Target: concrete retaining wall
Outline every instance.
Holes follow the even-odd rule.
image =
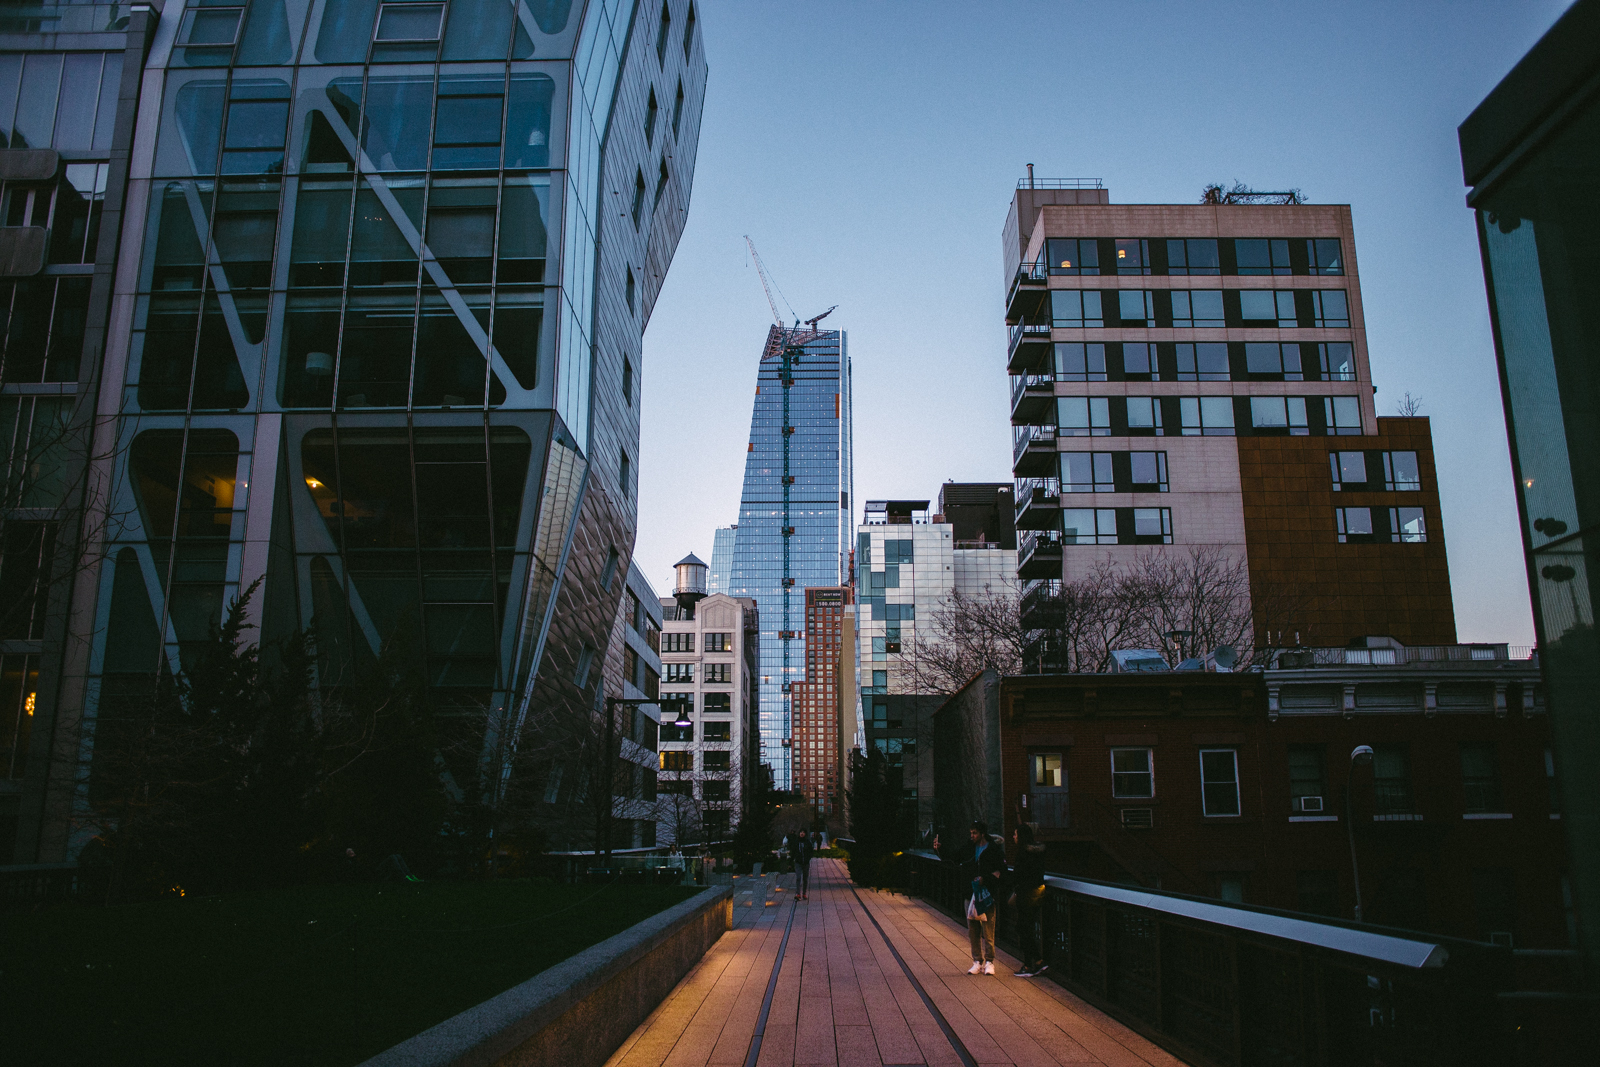
[[[732,925],[732,888],[715,886],[582,952],[499,995],[453,1017],[367,1060],[364,1067],[600,1067]]]

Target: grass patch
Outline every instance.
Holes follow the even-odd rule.
[[[60,905],[30,914],[7,914],[0,926],[0,1042],[6,1064],[196,1064],[349,1067],[695,894],[693,888],[620,885],[567,887],[537,880],[376,886],[316,886],[199,898],[178,898],[111,908]]]

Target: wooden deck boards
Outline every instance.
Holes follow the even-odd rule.
[[[735,925],[611,1058],[606,1067],[741,1067],[745,1063],[786,926],[790,931],[756,1067],[962,1067],[962,1059],[880,935],[878,924],[976,1064],[1022,1067],[1182,1067],[1182,1062],[1049,980],[1013,978],[1016,961],[1001,953],[995,977],[966,975],[970,961],[966,930],[921,902],[893,894],[852,890],[843,863],[827,858],[813,863],[809,902],[794,903],[793,877],[740,879],[735,888]]]

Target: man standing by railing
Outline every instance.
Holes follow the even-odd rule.
[[[1017,847],[1013,878],[1014,890],[1010,901],[1015,905],[1019,945],[1023,965],[1014,975],[1025,979],[1043,973],[1047,966],[1039,949],[1037,934],[1039,911],[1045,892],[1045,848],[1035,843],[1033,829],[1029,823],[1019,823],[1013,833],[1013,840]]]
[[[981,820],[974,822],[969,832],[970,851],[961,861],[963,873],[969,881],[971,889],[965,906],[973,963],[967,974],[994,974],[995,944],[995,931],[999,901],[1007,871],[1003,843],[989,835],[986,823]]]

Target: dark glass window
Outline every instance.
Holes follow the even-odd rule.
[[[497,78],[441,77],[439,86],[432,165],[435,170],[452,169],[493,169],[499,166],[504,100],[502,79]]]
[[[658,115],[659,109],[655,92],[653,86],[649,92],[645,123],[646,142],[648,147],[653,145],[653,137]]]
[[[1298,324],[1294,293],[1287,290],[1239,290],[1240,314],[1243,326],[1273,326],[1291,328]]]
[[[1151,273],[1151,265],[1149,241],[1142,239],[1116,239],[1115,245],[1117,274],[1122,275],[1147,275]]]
[[[223,146],[221,170],[225,174],[280,174],[283,170],[289,112],[288,83],[272,80],[235,80],[232,87]]]
[[[1344,290],[1313,290],[1310,294],[1312,298],[1313,318],[1312,325],[1316,327],[1348,327],[1350,323],[1347,295]]]
[[[1162,434],[1162,409],[1159,397],[1126,397],[1125,402],[1128,429],[1130,436],[1153,436]]]
[[[1306,247],[1309,271],[1310,275],[1341,275],[1345,273],[1343,263],[1340,239],[1335,238],[1306,239]]]
[[[1150,327],[1155,325],[1154,294],[1147,290],[1125,290],[1118,291],[1117,307],[1120,325],[1124,327]]]
[[[1052,290],[1051,295],[1052,326],[1060,328],[1079,328],[1100,327],[1104,325],[1102,309],[1102,293],[1091,290]]]
[[[1216,240],[1211,238],[1170,239],[1166,241],[1168,265],[1167,274],[1172,275],[1217,275],[1221,273]]]
[[[1060,461],[1061,492],[1070,493],[1093,492],[1111,492],[1115,490],[1112,453],[1063,452]]]
[[[1135,451],[1128,453],[1129,465],[1129,478],[1128,491],[1139,492],[1167,492],[1169,488],[1167,468],[1167,454],[1163,452],[1151,452]]]
[[[1289,250],[1289,242],[1285,239],[1240,239],[1234,241],[1238,275],[1287,275],[1291,273]]]
[[[681,123],[685,101],[685,96],[681,79],[678,84],[674,104],[671,127],[674,138],[680,137]]]
[[[1228,347],[1225,342],[1202,342],[1198,343],[1180,343],[1175,346],[1176,353],[1177,379],[1181,381],[1226,381],[1230,379]]]
[[[1327,793],[1324,746],[1318,745],[1290,745],[1288,751],[1289,792],[1292,812],[1298,813],[1321,813],[1327,808]],[[1312,797],[1310,804],[1305,800]]]
[[[1171,294],[1173,326],[1207,328],[1226,326],[1222,290],[1173,290]]]
[[[1056,379],[1066,381],[1106,381],[1105,345],[1101,343],[1056,343],[1055,348]]]
[[[1180,397],[1180,407],[1183,435],[1230,436],[1235,435],[1234,405],[1231,397]]]
[[[667,3],[663,0],[660,12],[657,30],[656,49],[659,63],[664,65],[664,58],[671,25],[670,12]]]
[[[1404,745],[1375,745],[1373,772],[1375,809],[1378,815],[1394,815],[1409,814],[1414,811],[1414,804],[1408,751]]]
[[[1257,396],[1250,399],[1253,432],[1258,435],[1292,435],[1301,436],[1309,434],[1306,399],[1302,397],[1287,397]]]
[[[1335,508],[1336,523],[1339,543],[1373,543],[1379,539],[1374,531],[1372,509],[1367,507]]]
[[[1206,816],[1236,816],[1240,814],[1240,796],[1237,755],[1234,749],[1210,749],[1200,751],[1203,811]]]
[[[669,174],[664,158],[660,163],[657,181],[653,196],[652,211],[658,209],[669,182]]]
[[[1261,380],[1303,381],[1300,347],[1298,343],[1256,342],[1245,342],[1246,370],[1254,378]]]
[[[640,227],[644,200],[646,191],[646,187],[642,172],[636,170],[636,178],[631,210],[633,224],[636,230]]]
[[[1153,754],[1150,748],[1116,748],[1111,751],[1112,781],[1112,796],[1119,798],[1148,798],[1154,796],[1153,781]]]
[[[1124,380],[1135,381],[1160,381],[1159,365],[1155,345],[1143,342],[1125,342],[1123,346],[1122,375]]]
[[[1319,362],[1322,380],[1343,381],[1352,381],[1356,379],[1355,365],[1352,344],[1348,342],[1327,342],[1318,344]]]
[[[1056,275],[1099,275],[1098,242],[1094,238],[1051,238],[1046,240],[1046,255],[1049,265],[1049,273]]]
[[[1420,543],[1427,541],[1426,524],[1424,509],[1419,507],[1389,508],[1389,523],[1392,542]]]
[[[1057,397],[1059,433],[1063,436],[1105,436],[1110,435],[1109,397]]]
[[[1416,491],[1421,489],[1420,472],[1417,453],[1413,451],[1393,451],[1384,453],[1385,489],[1391,491]]]

